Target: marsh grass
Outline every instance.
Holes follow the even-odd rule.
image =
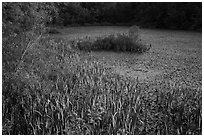
[[[108,135],[115,134],[131,135],[140,134],[202,134],[202,98],[200,90],[192,89],[177,85],[172,87],[171,83],[167,81],[162,81],[163,88],[158,84],[153,87],[149,84],[140,82],[140,81],[115,74],[107,70],[101,63],[94,60],[87,60],[82,62],[80,59],[80,53],[71,48],[70,43],[60,39],[52,39],[48,37],[42,37],[39,41],[34,44],[26,53],[21,63],[17,72],[8,73],[4,73],[3,77],[2,104],[2,134],[31,134],[35,135],[46,134],[54,134],[58,135],[65,134],[99,135],[104,134]]]

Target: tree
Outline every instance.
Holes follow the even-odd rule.
[[[29,42],[35,40],[37,37],[45,32],[47,23],[52,21],[52,17],[56,15],[57,15],[57,10],[54,5],[53,3],[23,3],[19,2],[17,3],[2,3],[2,32],[3,36],[2,39],[3,65],[3,70],[10,71],[14,71],[16,66],[18,63],[21,57]]]

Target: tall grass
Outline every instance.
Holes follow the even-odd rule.
[[[35,135],[44,134],[81,134],[85,135],[118,134],[202,134],[202,99],[201,90],[191,89],[184,86],[172,87],[171,83],[167,81],[163,81],[154,86],[115,74],[105,68],[98,62],[93,60],[81,62],[80,58],[80,54],[70,48],[70,44],[60,39],[41,38],[35,45],[27,51],[19,67],[18,71],[8,75],[6,72],[3,78],[2,106],[3,134],[31,134]]]

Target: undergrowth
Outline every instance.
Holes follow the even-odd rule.
[[[165,89],[158,84],[153,89],[151,85],[115,74],[105,68],[98,62],[93,60],[81,62],[80,58],[80,54],[71,48],[70,44],[60,39],[54,39],[43,37],[40,40],[35,42],[27,51],[19,64],[17,69],[11,73],[4,71],[3,75],[2,108],[2,134],[31,134],[35,135],[44,134],[81,134],[85,135],[118,134],[170,134],[202,134],[202,100],[201,91],[188,88],[184,86],[174,87],[167,81],[162,82]]]

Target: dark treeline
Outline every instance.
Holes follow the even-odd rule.
[[[131,25],[135,24],[143,27],[164,28],[171,29],[176,29],[197,30],[201,30],[202,26],[202,3],[185,2],[185,3],[175,3],[165,2],[161,3],[157,2],[151,3],[144,2],[146,3],[138,2],[130,3],[120,2],[116,3],[112,2],[110,3],[98,2],[91,3],[93,2],[83,2],[79,3],[55,3],[56,7],[58,8],[59,16],[55,19],[53,23],[60,25],[64,25],[64,26],[73,24],[76,25],[93,24],[106,25],[110,24],[115,25]]]
[[[152,3],[146,2],[145,3],[139,2],[129,3],[131,2],[109,2],[111,3],[103,2],[91,2],[65,3],[59,2],[61,3],[2,3],[2,13],[3,31],[6,30],[11,27],[20,28],[21,32],[23,27],[23,31],[30,30],[33,26],[39,30],[43,30],[42,28],[48,24],[56,25],[60,26],[75,25],[138,25],[142,27],[161,28],[173,29],[196,30],[201,30],[202,26],[202,2],[188,2],[183,3],[171,2],[165,2],[161,3],[157,2]]]

